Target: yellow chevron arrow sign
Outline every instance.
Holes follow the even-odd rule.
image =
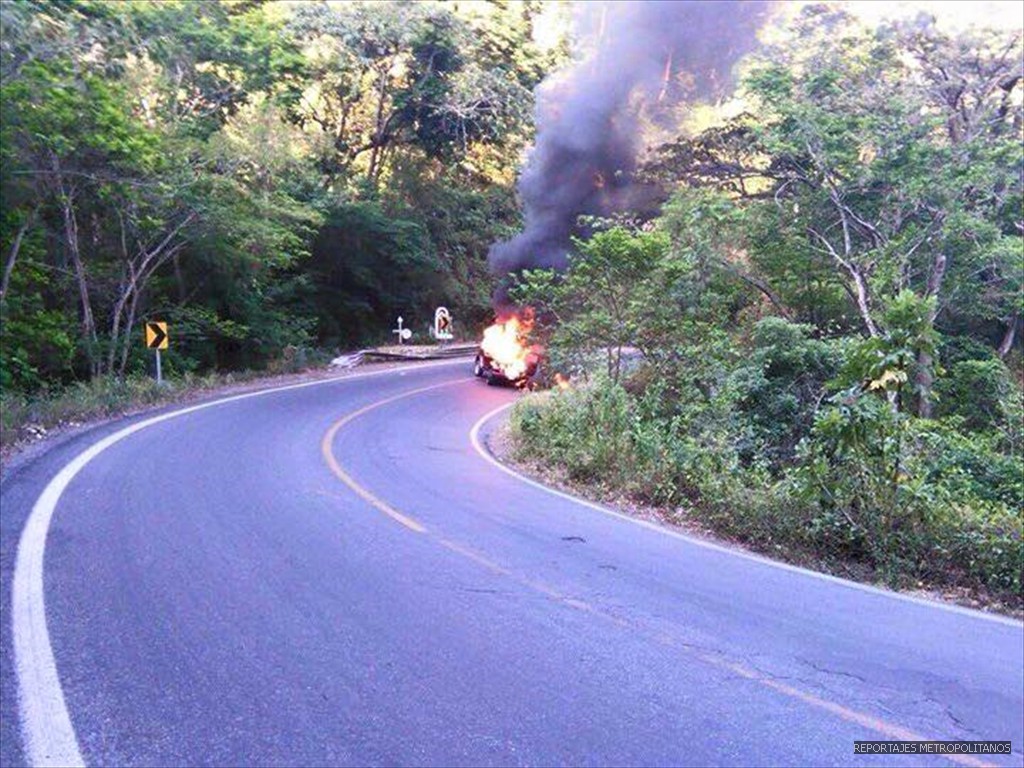
[[[169,348],[167,326],[166,322],[153,321],[145,323],[145,341],[147,348],[161,350]]]

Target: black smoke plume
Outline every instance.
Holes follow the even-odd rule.
[[[519,178],[518,189],[524,208],[525,228],[518,236],[491,247],[488,258],[492,272],[503,277],[526,268],[566,266],[572,236],[583,233],[577,222],[581,215],[605,216],[629,209],[645,192],[633,180],[641,144],[641,114],[665,126],[681,101],[720,96],[730,84],[732,65],[752,47],[772,5],[768,1],[666,2],[586,2],[577,4],[577,31],[595,41],[595,52],[585,60],[548,78],[537,89],[535,145]],[[496,304],[505,305],[505,284],[496,295]]]

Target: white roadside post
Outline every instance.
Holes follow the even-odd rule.
[[[392,332],[397,334],[398,338],[398,342],[400,345],[405,341],[412,337],[412,330],[408,328],[403,328],[403,319],[400,315],[397,319],[397,328],[392,330]]]

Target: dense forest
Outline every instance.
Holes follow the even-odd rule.
[[[949,33],[927,18],[868,27],[841,9],[808,5],[788,23],[784,35],[744,59],[735,103],[651,152],[640,173],[672,194],[655,216],[621,215],[592,223],[563,271],[526,270],[513,294],[533,308],[555,369],[576,375],[599,368],[591,383],[520,403],[512,420],[520,455],[567,469],[567,479],[668,509],[670,515],[802,562],[891,583],[978,587],[1020,605],[1024,492],[1020,334],[1024,271],[1021,34],[979,30]]]
[[[83,379],[144,372],[148,363],[139,329],[143,319],[162,319],[171,325],[170,372],[259,368],[296,351],[337,350],[386,338],[397,314],[420,321],[413,328],[423,338],[434,306],[447,303],[463,330],[487,320],[492,286],[485,259],[488,245],[513,231],[519,219],[513,191],[516,168],[531,134],[532,88],[567,56],[565,40],[540,48],[533,40],[540,3],[268,3],[257,1],[64,2],[4,0],[2,18],[2,177],[3,329],[0,380],[4,388],[30,391]]]
[[[524,187],[518,173],[536,137],[534,93],[547,76],[587,61],[606,31],[573,37],[568,4],[531,2],[264,3],[257,0],[117,2],[4,1],[2,8],[1,383],[6,396],[142,374],[149,364],[138,329],[145,318],[169,321],[173,340],[167,361],[170,374],[261,368],[382,340],[401,313],[423,339],[433,306],[446,304],[469,339],[491,320],[496,288],[506,306],[529,307],[548,370],[573,379],[571,388],[526,398],[513,415],[513,435],[522,456],[566,467],[569,477],[663,507],[769,552],[791,550],[800,561],[865,568],[886,581],[967,586],[1020,604],[1022,562],[1022,322],[1024,270],[1021,31],[951,31],[926,18],[869,25],[837,6],[803,4],[745,49],[712,88],[669,51],[661,84],[648,94],[621,93],[636,147],[627,167],[601,168],[581,177],[613,205],[564,209],[585,219],[555,222],[571,246],[559,268],[519,268],[512,277],[488,269],[488,251],[522,232]],[[529,181],[542,194],[548,187],[538,160]],[[553,88],[550,120],[567,119]]]

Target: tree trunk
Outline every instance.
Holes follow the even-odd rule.
[[[178,295],[179,304],[184,304],[187,298],[187,292],[184,277],[181,268],[179,255],[176,251],[172,261],[175,279]]]
[[[998,348],[999,357],[1004,360],[1014,345],[1017,327],[1020,321],[1020,315],[1016,313],[1009,319],[1004,336]]]
[[[88,281],[81,255],[79,245],[78,227],[73,205],[73,197],[74,191],[65,189],[57,158],[53,157],[53,167],[56,175],[61,204],[65,241],[75,274],[79,294],[81,317],[81,334],[90,368],[91,376],[95,378],[101,371],[101,364],[97,354],[98,341],[91,304]]]
[[[662,85],[657,100],[658,103],[663,102],[667,94],[669,85],[671,81],[673,50],[670,48],[667,56],[665,65],[662,76]]]
[[[112,372],[114,368],[115,359],[117,355],[121,321],[125,306],[128,296],[122,292],[116,303],[113,312],[107,358],[107,370]]]
[[[30,227],[38,210],[38,206],[31,211],[22,224],[17,233],[9,255],[4,267],[2,279],[0,282],[0,302],[4,301],[7,296],[10,280],[20,249],[23,238]]]
[[[931,354],[920,350],[917,357],[916,385],[917,391],[917,415],[921,418],[931,418],[933,413],[933,406],[931,394],[934,383],[934,361]]]
[[[125,331],[123,335],[121,354],[118,369],[118,375],[123,376],[125,372],[132,341],[132,332],[138,304],[139,295],[137,292],[132,294],[129,304],[127,317],[125,325]]]
[[[833,258],[850,276],[854,285],[854,291],[847,291],[853,295],[860,315],[870,336],[879,337],[879,330],[871,314],[871,306],[869,286],[860,266],[852,260],[852,250],[850,234],[844,211],[837,198],[833,197],[840,212],[842,219],[844,239],[844,258],[824,235],[809,227],[807,231],[815,237],[827,250]]]
[[[125,267],[126,273],[121,282],[118,298],[115,304],[112,316],[107,363],[108,372],[114,372],[117,359],[122,345],[129,343],[131,331],[131,322],[130,318],[123,326],[124,341],[122,337],[122,320],[127,306],[134,307],[137,284],[137,277],[132,264],[129,262]],[[123,375],[124,365],[123,362],[118,368],[118,374]],[[126,356],[122,354],[120,359],[124,360]]]
[[[932,401],[932,391],[934,384],[934,359],[930,352],[920,350],[917,355],[917,362],[915,378],[917,403],[917,416],[923,418],[931,418],[933,412]],[[927,286],[926,297],[936,298],[936,307],[929,314],[930,326],[933,326],[938,312],[937,301],[942,285],[947,266],[947,257],[941,250],[936,256],[929,277]]]
[[[378,101],[376,109],[374,132],[372,143],[371,154],[367,176],[367,180],[375,182],[379,173],[378,169],[381,149],[384,143],[384,134],[386,127],[384,116],[384,111],[387,92],[387,70],[380,71],[378,90]]]
[[[866,281],[863,275],[858,268],[851,264],[848,270],[854,282],[856,293],[856,300],[859,312],[871,337],[878,337],[879,333],[878,329],[871,315],[869,293]]]

